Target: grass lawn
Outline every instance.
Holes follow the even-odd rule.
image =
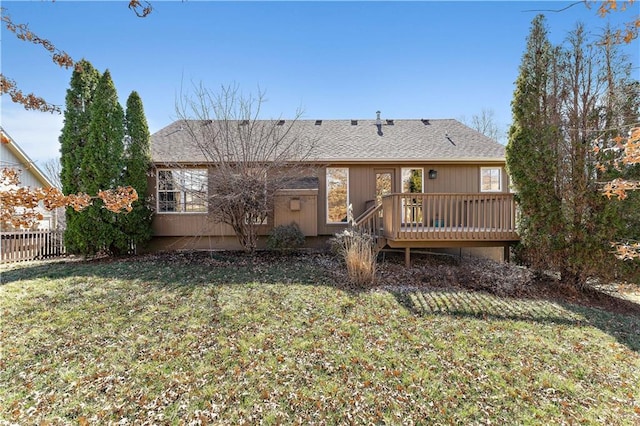
[[[640,315],[617,313],[554,300],[508,298],[456,288],[379,289],[357,292],[336,283],[335,264],[322,256],[260,259],[215,254],[204,256],[145,257],[133,260],[33,263],[3,268],[0,289],[0,424],[490,424],[640,424]]]

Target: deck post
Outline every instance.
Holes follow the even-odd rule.
[[[406,267],[410,267],[411,266],[410,255],[410,249],[411,248],[407,247],[405,249],[405,265]]]
[[[503,260],[504,263],[509,263],[510,261],[510,246],[509,244],[505,244],[503,248],[504,249]]]

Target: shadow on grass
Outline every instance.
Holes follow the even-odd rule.
[[[487,293],[458,289],[446,290],[399,292],[393,293],[397,301],[403,306],[416,315],[447,315],[488,320],[522,321],[549,324],[558,324],[576,327],[589,326],[597,328],[610,335],[633,351],[640,352],[640,316],[620,314],[556,300],[498,297]]]
[[[80,260],[58,261],[17,265],[1,270],[0,286],[22,280],[43,279],[81,279],[95,277],[107,279],[136,280],[187,294],[203,285],[245,285],[255,283],[275,284],[290,283],[313,285],[330,285],[358,297],[359,291],[335,280],[331,275],[336,264],[322,264],[322,254],[262,252],[252,255],[235,252],[200,252],[196,253],[168,253],[127,258],[108,258],[84,261]],[[640,312],[640,306],[630,301],[621,301],[622,305],[629,304],[629,314],[621,314],[552,298],[516,298],[500,297],[478,291],[454,288],[449,290],[438,289],[403,292],[392,292],[400,304],[416,315],[440,314],[494,320],[522,321],[573,326],[593,326],[612,336],[635,352],[640,352]]]
[[[599,329],[613,337],[619,342],[625,345],[630,349],[640,354],[640,315],[630,315],[613,313],[602,310],[563,302],[562,306],[566,309],[583,316],[586,320],[588,324]]]
[[[310,284],[318,284],[318,267],[308,261],[308,255],[287,254],[285,258],[277,253],[265,252],[253,255],[235,252],[198,252],[194,253],[164,253],[160,255],[147,255],[123,258],[108,258],[84,260],[74,259],[46,262],[34,262],[27,265],[17,264],[3,270],[0,279],[0,285],[5,285],[16,281],[36,279],[62,279],[74,277],[94,277],[114,279],[138,280],[175,288],[206,284],[286,283],[291,282]]]

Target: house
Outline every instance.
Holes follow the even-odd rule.
[[[20,171],[20,184],[22,187],[43,188],[50,188],[54,186],[50,179],[46,176],[21,148],[14,139],[10,137],[4,129],[0,126],[0,136],[3,140],[0,144],[0,168],[16,169]],[[57,225],[57,211],[51,211],[47,210],[41,205],[38,210],[44,218],[33,225],[35,229],[46,230],[55,229]],[[1,229],[4,230],[12,230],[10,229]]]
[[[274,226],[296,222],[304,233],[309,245],[318,245],[346,227],[350,209],[358,227],[374,234],[381,245],[405,250],[408,263],[411,249],[442,249],[462,255],[478,255],[501,259],[508,255],[507,247],[519,239],[515,229],[515,204],[505,167],[505,147],[454,119],[406,119],[378,120],[301,120],[290,123],[292,132],[314,142],[312,153],[306,160],[311,166],[302,184],[280,191],[272,214],[260,231],[265,236]],[[151,152],[154,166],[149,188],[157,203],[153,224],[154,236],[153,245],[156,249],[213,248],[238,249],[231,227],[207,221],[207,207],[195,194],[207,191],[207,181],[213,166],[194,143],[185,127],[209,124],[189,121],[177,121],[151,135]],[[170,174],[178,179],[186,170],[191,171],[190,182],[182,190],[167,194],[167,189],[157,185],[158,178]],[[279,120],[278,124],[286,124],[286,120]],[[166,205],[168,195],[172,201]]]

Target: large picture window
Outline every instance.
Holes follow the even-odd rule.
[[[501,192],[502,189],[501,184],[501,168],[497,167],[481,167],[481,192]]]
[[[348,189],[348,168],[326,168],[327,202],[327,223],[341,223],[347,221],[347,214],[349,198]]]
[[[159,213],[207,213],[208,176],[206,169],[172,169],[170,170],[159,170],[157,175],[158,181],[157,187],[158,191],[157,197]]]

